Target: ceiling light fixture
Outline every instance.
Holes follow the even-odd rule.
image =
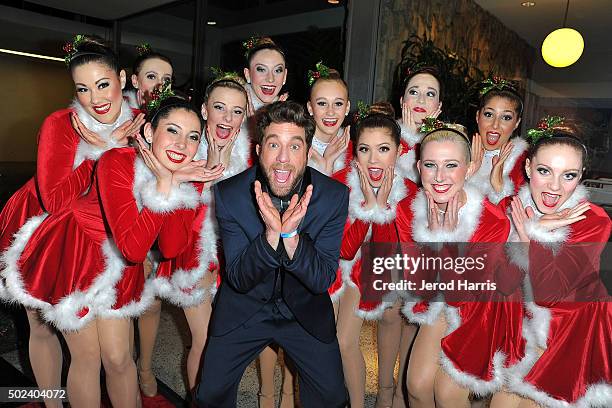
[[[521,6],[526,7],[531,7],[535,6],[536,3],[531,1],[525,1],[521,3]]]
[[[215,21],[207,21],[207,24],[211,26],[217,25],[217,22]]]
[[[326,1],[330,4],[339,4],[340,1],[338,0],[328,0]]]
[[[0,52],[8,54],[23,56],[42,59],[65,62],[65,58],[54,57],[37,54],[18,51],[6,49],[1,49],[0,47]]]
[[[567,28],[566,25],[569,7],[569,0],[568,0],[563,23],[563,28],[552,31],[544,40],[541,49],[542,55],[546,63],[553,67],[560,68],[567,67],[575,63],[582,55],[584,48],[584,40],[581,34],[576,30],[571,28]]]

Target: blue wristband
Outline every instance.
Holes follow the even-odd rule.
[[[291,232],[285,233],[281,232],[280,234],[281,238],[291,238],[297,235],[298,233],[297,229]]]

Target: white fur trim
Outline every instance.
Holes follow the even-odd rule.
[[[50,307],[50,304],[32,296],[25,289],[18,263],[24,249],[32,235],[42,222],[47,218],[48,214],[45,213],[41,215],[29,218],[14,236],[14,238],[11,244],[2,255],[1,263],[4,265],[4,269],[0,272],[0,277],[4,278],[8,301],[18,303],[28,308],[39,309],[43,310]]]
[[[441,312],[443,312],[446,306],[442,296],[438,294],[433,300],[429,301],[427,311],[420,313],[415,313],[414,310],[415,305],[420,302],[414,301],[406,301],[402,307],[401,311],[408,320],[412,323],[420,325],[431,325],[436,322]]]
[[[412,149],[407,152],[403,154],[398,158],[396,163],[396,167],[398,174],[405,178],[407,178],[416,183],[420,182],[420,176],[416,168],[416,156],[415,151],[416,150]]]
[[[506,160],[502,172],[502,178],[503,182],[502,191],[498,193],[494,190],[490,184],[490,181],[486,184],[491,188],[487,195],[489,199],[493,204],[497,204],[506,197],[513,195],[516,187],[510,176],[517,163],[517,161],[530,145],[525,140],[519,137],[516,137],[511,140],[514,146],[512,151]]]
[[[411,206],[413,214],[412,229],[415,242],[469,242],[479,224],[483,207],[483,196],[478,190],[466,184],[464,187],[467,199],[465,204],[459,210],[459,219],[456,229],[452,231],[441,230],[437,231],[430,231],[428,228],[428,206],[425,194],[423,189],[419,190]]]
[[[124,90],[123,93],[123,97],[126,101],[129,107],[135,109],[140,109],[140,106],[138,105],[137,98],[137,90],[135,89],[130,89],[128,90]]]
[[[63,331],[75,331],[80,329],[103,312],[112,308],[117,299],[116,286],[117,282],[121,279],[125,265],[125,262],[120,252],[111,240],[107,239],[102,244],[100,249],[104,256],[105,264],[104,269],[94,280],[90,287],[84,292],[76,291],[64,297],[55,305],[43,311],[43,317],[59,329]],[[89,307],[89,313],[80,319],[76,313],[85,307]]]
[[[144,163],[140,157],[136,157],[135,162],[133,193],[139,210],[144,206],[157,213],[165,213],[182,208],[193,209],[197,207],[200,199],[200,195],[191,183],[182,183],[178,186],[172,187],[168,196],[163,195],[157,191],[156,182],[156,178]]]
[[[347,157],[348,152],[345,151],[337,157],[333,164],[332,173],[333,174],[345,168],[347,161]],[[308,166],[309,166],[323,173],[325,173],[321,167],[318,162],[316,162],[310,157],[308,161]],[[340,127],[336,135],[342,135],[344,131],[344,127]],[[311,149],[315,150],[316,137],[314,135]],[[323,155],[324,151],[320,152],[317,150],[319,154]],[[329,143],[325,144],[325,149],[327,148],[328,144]],[[318,143],[323,143],[322,141]],[[350,157],[348,160],[350,161]]]
[[[75,291],[62,298],[58,303],[54,305],[31,296],[25,289],[18,266],[19,259],[30,237],[36,229],[48,215],[44,214],[40,216],[33,217],[25,223],[16,235],[13,243],[2,257],[7,266],[3,272],[12,301],[18,302],[28,308],[38,309],[45,320],[62,331],[74,331],[82,328],[102,311],[111,308],[116,299],[116,290],[115,285],[121,277],[125,264],[117,248],[107,239],[100,248],[105,257],[105,268],[94,280],[91,286],[85,292]],[[81,319],[77,313],[86,306],[90,311]]]
[[[483,380],[473,375],[464,372],[456,368],[454,364],[445,353],[442,349],[440,352],[440,363],[442,367],[451,378],[459,385],[468,389],[473,393],[479,396],[484,396],[501,390],[504,383],[504,368],[505,354],[500,351],[496,351],[493,357],[493,366],[492,379],[488,381]],[[446,312],[447,330],[446,335],[448,335],[461,326],[461,317],[457,308],[448,305],[445,310]]]
[[[517,161],[529,146],[525,140],[519,137],[511,139],[514,146],[512,151],[504,164],[502,172],[502,191],[498,193],[493,188],[490,182],[490,174],[492,169],[492,165],[490,156],[485,156],[484,160],[488,162],[483,162],[477,172],[468,181],[469,184],[480,190],[482,194],[486,195],[493,204],[498,204],[504,198],[513,195],[516,187],[510,176],[517,163]]]
[[[532,334],[537,346],[542,349],[547,349],[547,344],[551,319],[551,313],[549,309],[539,306],[534,301],[527,301],[525,305],[526,310],[528,310],[532,318],[526,319],[525,324],[527,328]]]
[[[355,311],[356,316],[362,319],[370,321],[374,321],[381,320],[383,316],[385,310],[393,306],[393,302],[382,301],[377,307],[371,310],[365,310],[359,309],[358,305]]]
[[[188,307],[195,306],[207,300],[208,296],[215,296],[211,292],[211,288],[204,288],[200,287],[199,283],[205,274],[210,272],[208,268],[211,262],[218,263],[217,253],[218,249],[217,244],[217,225],[216,220],[213,216],[214,212],[214,207],[212,202],[206,210],[206,214],[201,226],[197,244],[198,266],[189,270],[181,269],[174,270],[170,278],[155,278],[150,283],[155,287],[155,291],[158,296],[180,307]]]
[[[525,224],[526,232],[530,239],[540,242],[541,244],[560,243],[565,242],[569,236],[569,227],[564,227],[551,231],[546,230],[538,225],[537,221],[543,214],[537,208],[533,199],[528,185],[524,185],[519,190],[517,195],[520,199],[524,207],[530,206],[534,211],[536,218],[533,220],[528,220]],[[588,190],[582,185],[578,185],[572,195],[561,205],[557,211],[571,208],[579,204],[580,202],[588,200]]]
[[[387,202],[388,208],[381,208],[376,206],[368,210],[363,209],[362,204],[365,200],[362,190],[361,190],[359,177],[357,169],[352,165],[347,177],[347,183],[350,189],[349,202],[349,218],[352,220],[359,219],[365,222],[381,224],[385,224],[389,223],[395,219],[396,211],[398,202],[407,196],[407,189],[402,178],[396,174]]]
[[[254,91],[251,83],[247,83],[245,86],[246,91],[249,93],[250,100],[252,103],[255,110],[256,111],[257,111],[264,106],[268,105],[267,104],[261,101]],[[278,96],[276,96],[273,101],[274,102],[278,101]]]
[[[333,293],[330,295],[330,299],[334,304],[338,303],[343,294],[346,289],[347,285],[346,282],[343,281],[339,289],[338,289]]]
[[[71,107],[78,116],[80,120],[86,128],[95,133],[107,142],[107,147],[101,148],[89,144],[83,140],[79,140],[79,142],[73,163],[73,169],[77,168],[86,159],[97,160],[104,152],[109,150],[118,146],[115,140],[111,138],[111,133],[118,127],[128,120],[134,119],[132,111],[125,100],[122,103],[120,115],[113,123],[107,124],[100,123],[89,114],[76,99],[72,102]]]
[[[520,242],[517,234],[512,223],[511,224],[511,231],[509,236],[508,241],[505,245],[505,251],[508,259],[510,263],[515,265],[519,267],[522,271],[527,272],[529,269],[529,251],[528,247],[524,244]]]
[[[396,121],[400,127],[401,133],[401,139],[405,142],[413,149],[416,144],[420,143],[424,135],[417,130],[414,134],[409,128],[405,126],[401,120]]]
[[[248,134],[248,129],[245,121],[241,126],[239,135],[237,137],[231,152],[229,164],[229,167],[224,170],[222,176],[213,182],[213,184],[217,182],[233,176],[245,170],[249,167],[249,162],[251,151],[251,143]],[[199,145],[195,160],[207,159],[208,147],[207,139],[204,137]]]
[[[10,296],[6,287],[5,279],[1,277],[0,278],[0,301],[10,302]]]
[[[612,405],[612,385],[602,382],[590,385],[583,396],[573,403],[557,399],[524,380],[525,377],[539,358],[536,345],[537,341],[534,332],[528,328],[529,322],[525,317],[523,327],[523,335],[527,343],[525,353],[525,357],[517,364],[509,370],[507,385],[510,391],[532,400],[545,407],[556,408],[604,408]]]
[[[569,228],[565,227],[559,228],[555,230],[548,230],[540,226],[537,219],[529,219],[524,222],[525,232],[529,238],[543,244],[545,243],[552,244],[563,242],[567,240],[569,232]],[[546,245],[553,248],[553,245]]]

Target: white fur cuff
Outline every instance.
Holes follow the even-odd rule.
[[[190,183],[182,183],[177,187],[175,186],[171,188],[170,192],[167,196],[157,191],[156,178],[145,184],[141,191],[142,202],[144,206],[157,213],[167,213],[182,208],[193,209],[198,205],[200,196],[195,188]]]
[[[514,184],[510,178],[504,175],[503,180],[503,184],[501,192],[496,192],[493,188],[488,192],[487,196],[490,202],[496,205],[503,199],[506,197],[513,195],[514,191]]]
[[[538,220],[534,219],[530,219],[524,223],[525,231],[530,239],[537,241],[541,243],[556,243],[563,242],[566,240],[568,233],[568,228],[564,227],[549,231],[539,225]]]
[[[527,247],[519,242],[509,242],[505,244],[505,251],[507,256],[510,263],[515,265],[519,267],[522,271],[527,272],[529,268],[529,251]]]
[[[407,143],[412,149],[416,144],[420,143],[422,136],[418,131],[414,133],[399,120],[398,123],[400,127],[401,133],[401,139]]]
[[[405,178],[407,178],[416,183],[419,183],[420,177],[416,168],[416,159],[414,150],[410,150],[402,155],[397,159],[396,166],[396,170],[399,175]]]

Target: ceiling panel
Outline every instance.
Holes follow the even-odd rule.
[[[83,15],[108,20],[113,20],[137,13],[163,5],[174,2],[176,0],[116,0],[94,1],[70,0],[27,0],[30,2],[49,7]]]

